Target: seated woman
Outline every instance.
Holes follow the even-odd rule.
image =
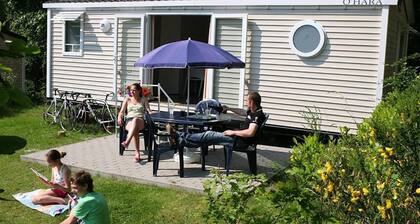
[[[135,151],[135,156],[134,158],[135,162],[140,161],[140,151],[139,132],[144,129],[144,114],[146,109],[149,113],[150,109],[149,104],[147,98],[143,96],[142,87],[137,83],[133,83],[129,88],[131,95],[124,100],[120,111],[118,115],[118,123],[121,127],[122,124],[123,116],[126,112],[126,127],[125,127],[128,132],[127,139],[121,143],[127,149],[133,137],[134,137]]]
[[[40,192],[31,199],[34,204],[67,204],[65,199],[67,195],[71,190],[70,181],[70,177],[71,173],[70,169],[66,165],[61,162],[61,158],[62,158],[67,154],[64,152],[59,152],[56,150],[50,150],[46,155],[46,160],[48,164],[52,169],[52,179],[51,177],[52,182],[43,180],[45,179],[39,178],[44,184],[52,188]]]

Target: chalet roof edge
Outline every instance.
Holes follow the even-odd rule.
[[[115,8],[148,7],[174,7],[178,6],[182,7],[195,6],[266,6],[378,6],[397,5],[399,0],[165,0],[161,1],[147,0],[127,0],[123,1],[115,0],[96,1],[88,0],[76,0],[72,1],[66,0],[61,1],[59,0],[55,0],[55,2],[50,1],[43,4],[43,8],[99,8],[110,8],[117,7]]]

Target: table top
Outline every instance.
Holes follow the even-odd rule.
[[[174,111],[173,115],[171,117],[169,113],[170,112],[163,111],[159,111],[161,112],[157,112],[151,113],[151,117],[153,121],[157,122],[172,123],[172,124],[185,125],[204,126],[209,125],[220,123],[230,122],[232,117],[228,114],[222,114],[217,118],[213,115],[210,117],[205,117],[198,115],[191,114],[187,117],[188,116],[182,116],[181,112],[179,111]]]

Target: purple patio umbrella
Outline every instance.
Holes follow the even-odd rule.
[[[142,67],[151,69],[158,68],[169,68],[188,69],[187,105],[187,113],[189,113],[189,105],[190,101],[189,97],[190,93],[190,68],[244,68],[246,64],[228,52],[216,46],[201,42],[189,39],[187,40],[174,42],[166,44],[157,48],[143,56],[142,58],[138,59],[134,65],[136,67]]]

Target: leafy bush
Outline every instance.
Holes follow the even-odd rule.
[[[420,54],[417,53],[401,59],[397,61],[391,65],[388,65],[392,68],[396,70],[391,76],[385,79],[384,86],[389,92],[402,91],[406,89],[411,85],[413,81],[420,79],[420,70],[418,64],[420,60]]]
[[[319,125],[316,114],[311,111],[304,116],[315,130],[315,134],[305,137],[302,143],[295,141],[291,157],[290,167],[277,175],[275,183],[267,184],[265,178],[258,181],[258,186],[249,188],[258,177],[237,174],[227,177],[215,173],[215,179],[206,183],[205,190],[208,195],[208,205],[207,220],[213,222],[222,221],[228,223],[335,223],[339,222],[350,223],[413,223],[420,218],[420,162],[420,154],[419,150],[420,140],[420,82],[418,71],[407,67],[407,63],[402,63],[401,71],[388,82],[394,90],[377,106],[370,118],[359,124],[357,132],[352,135],[347,127],[340,128],[341,137],[324,144],[316,129]]]
[[[390,94],[375,110],[372,114],[372,118],[366,120],[358,126],[357,134],[349,134],[349,129],[341,128],[341,138],[326,145],[321,144],[317,135],[306,137],[304,142],[295,146],[291,159],[291,169],[285,172],[292,173],[294,178],[299,177],[299,188],[308,187],[307,193],[315,205],[299,204],[302,208],[316,208],[316,202],[322,207],[317,212],[321,220],[333,220],[331,216],[343,222],[354,223],[404,223],[419,219],[418,209],[420,205],[419,194],[420,167],[418,162],[420,158],[418,149],[420,142],[419,124],[420,120],[420,81],[416,80],[402,92],[396,91]],[[295,220],[299,220],[300,216],[295,216]],[[301,198],[299,194],[294,198]],[[316,195],[310,195],[313,191]]]
[[[255,223],[254,217],[250,215],[248,209],[250,201],[259,202],[262,202],[253,196],[261,196],[265,192],[264,187],[267,183],[267,178],[263,175],[252,176],[241,173],[237,173],[227,176],[220,173],[220,171],[214,169],[212,172],[214,178],[205,182],[204,185],[204,190],[207,194],[208,208],[205,217],[208,222],[213,222],[218,223],[221,221],[227,223]],[[251,206],[251,212],[253,209]]]

